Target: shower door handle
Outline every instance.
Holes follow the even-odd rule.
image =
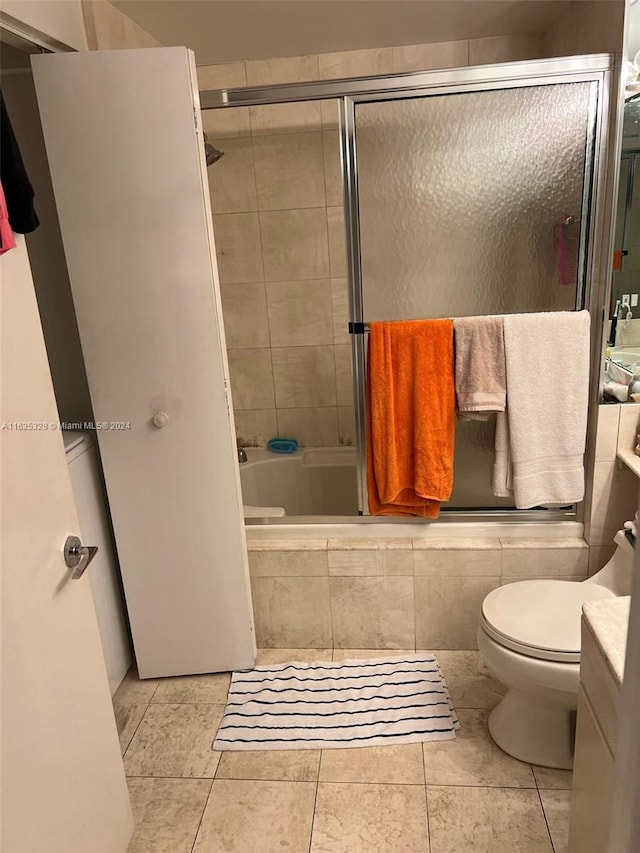
[[[86,569],[98,551],[98,546],[83,546],[80,539],[76,536],[69,536],[66,541],[64,547],[64,557],[66,566],[72,570],[71,579],[78,579],[83,575]]]

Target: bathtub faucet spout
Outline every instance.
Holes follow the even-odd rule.
[[[248,461],[247,453],[243,447],[238,447],[237,451],[238,453],[238,461],[239,463],[243,463]]]

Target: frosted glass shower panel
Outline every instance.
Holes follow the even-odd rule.
[[[592,82],[537,86],[356,104],[356,140],[364,317],[366,321],[571,309],[577,304],[578,251]],[[563,229],[570,265],[570,284],[559,284],[555,226],[571,215],[573,223]]]

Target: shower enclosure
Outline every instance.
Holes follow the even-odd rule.
[[[608,93],[609,56],[592,56],[369,78],[200,92],[202,109],[223,112],[236,107],[283,109],[317,104],[324,117],[339,106],[338,135],[345,230],[346,282],[337,275],[341,208],[328,206],[330,295],[334,305],[333,354],[338,390],[329,400],[346,419],[353,401],[353,448],[330,454],[333,466],[352,466],[352,478],[339,478],[343,508],[345,491],[352,487],[354,512],[367,516],[364,405],[367,322],[374,321],[595,308],[595,259],[599,251],[598,202],[603,176],[604,115]],[[576,519],[578,509],[517,511],[509,499],[493,497],[491,486],[495,423],[489,422],[457,422],[454,491],[441,516],[445,520],[478,518],[547,520]],[[256,451],[248,463],[256,470],[240,474],[244,482],[256,482],[257,465],[271,461],[268,451]],[[271,354],[275,371],[282,360],[309,357],[301,348],[298,354]],[[320,515],[334,515],[325,482]],[[325,132],[324,158],[333,156],[338,175],[338,151],[327,149]],[[255,489],[261,505],[278,503]],[[334,307],[348,303],[348,316]],[[323,387],[307,389],[323,398]],[[593,315],[594,337],[600,320]],[[317,451],[308,467],[319,464]],[[531,369],[535,371],[535,353],[531,353]],[[336,329],[336,316],[344,319]]]

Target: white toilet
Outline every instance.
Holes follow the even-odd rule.
[[[575,713],[577,705],[581,641],[581,614],[583,602],[630,594],[633,562],[633,546],[622,529],[613,537],[617,547],[613,556],[601,570],[584,582],[552,580],[533,580],[508,584],[490,592],[483,602],[478,637],[479,649],[491,673],[508,688],[507,694],[489,715],[489,728],[492,738],[504,751],[521,760],[544,766],[567,769],[572,768]]]

